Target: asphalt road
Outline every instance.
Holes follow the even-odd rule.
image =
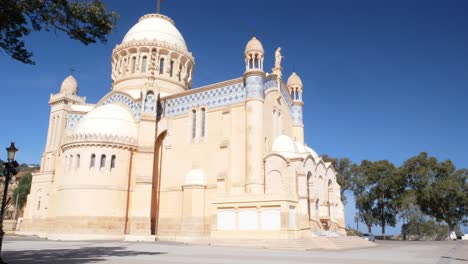
[[[160,242],[148,243],[134,243],[118,241],[110,242],[83,241],[75,242],[50,241],[31,238],[7,237],[4,242],[2,255],[4,260],[11,264],[18,263],[65,263],[69,264],[84,263],[130,263],[134,264],[151,263],[204,263],[209,264],[216,263],[231,264],[246,263],[265,264],[288,263],[342,263],[351,264],[374,263],[384,264],[397,263],[451,264],[459,263],[468,264],[468,241],[413,242],[403,241],[377,241],[378,246],[370,248],[339,251],[335,250],[295,251],[257,249],[247,248],[187,245],[179,243]]]

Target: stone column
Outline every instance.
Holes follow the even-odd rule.
[[[264,73],[260,71],[248,71],[244,76],[246,83],[247,100],[246,105],[246,156],[246,166],[247,184],[246,192],[254,194],[259,194],[263,193],[264,186],[263,167],[264,136],[263,125],[264,92],[263,81]]]

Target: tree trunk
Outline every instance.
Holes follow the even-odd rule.
[[[385,233],[385,221],[382,221],[381,227],[382,231],[383,240],[386,240]]]
[[[366,223],[368,230],[369,235],[371,232],[371,225],[367,224]]]

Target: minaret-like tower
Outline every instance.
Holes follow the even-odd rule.
[[[247,178],[246,193],[259,194],[263,193],[264,186],[263,173],[263,151],[264,147],[263,132],[264,85],[265,74],[263,70],[264,50],[260,41],[254,36],[247,44],[245,51],[245,57],[246,69],[244,77],[246,88],[246,174]]]
[[[293,101],[292,108],[293,133],[293,136],[297,142],[304,144],[304,136],[303,113],[303,107],[304,105],[302,97],[302,91],[303,85],[301,80],[299,76],[298,76],[294,71],[288,79],[287,84],[288,90]]]
[[[49,103],[51,107],[48,132],[46,145],[41,164],[41,172],[55,172],[55,162],[58,157],[64,136],[65,137],[67,117],[69,110],[71,104],[84,104],[86,99],[77,95],[78,91],[78,84],[75,78],[71,75],[62,81],[60,92],[56,94],[52,94],[50,97]]]

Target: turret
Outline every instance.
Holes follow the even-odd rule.
[[[296,141],[304,145],[304,135],[303,114],[303,108],[304,104],[302,98],[302,91],[303,85],[301,80],[299,76],[298,76],[294,71],[288,79],[287,84],[287,88],[293,102],[292,107],[293,134]]]
[[[263,193],[264,186],[263,171],[263,153],[264,147],[263,132],[264,86],[264,80],[265,74],[263,71],[264,51],[261,42],[254,36],[247,44],[245,51],[245,56],[246,70],[244,74],[244,78],[246,87],[246,127],[247,131],[246,138],[246,163],[246,171],[247,179],[246,192],[254,194],[259,194]]]
[[[71,104],[84,104],[86,99],[86,98],[78,96],[78,84],[75,78],[71,75],[64,79],[61,85],[60,92],[56,94],[51,94],[49,102],[51,108],[47,138],[46,146],[41,163],[41,172],[55,171],[55,161],[59,154],[63,138],[65,135],[66,125],[68,112]]]

